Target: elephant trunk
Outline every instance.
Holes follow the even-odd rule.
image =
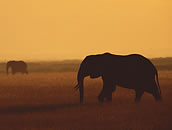
[[[81,68],[78,73],[77,79],[78,81],[78,85],[80,93],[80,103],[83,103],[84,93],[83,82],[84,78],[83,73],[81,70]]]
[[[85,77],[83,72],[81,68],[80,68],[78,72],[77,79],[78,83],[75,88],[78,89],[79,89],[80,93],[80,103],[83,103],[84,95],[84,90],[83,83],[84,77]]]
[[[83,83],[83,79],[79,82],[79,86],[80,96],[80,103],[83,103],[84,93]]]

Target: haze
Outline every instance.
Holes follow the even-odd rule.
[[[172,4],[171,0],[96,0],[26,0],[0,0],[0,60],[20,59],[29,60],[46,60],[77,59],[81,59],[90,54],[109,52],[116,54],[125,55],[131,53],[139,53],[149,57],[167,57],[172,56]]]

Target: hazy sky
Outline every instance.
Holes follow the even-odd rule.
[[[28,60],[35,60],[72,59],[79,59],[83,58],[87,55],[92,54],[108,52],[125,55],[131,53],[139,53],[149,57],[163,57],[172,56],[172,0],[0,0],[0,60],[23,59]]]

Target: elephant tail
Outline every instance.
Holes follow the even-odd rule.
[[[157,69],[155,73],[156,80],[156,84],[157,88],[160,98],[161,98],[161,90],[158,78],[158,74]]]

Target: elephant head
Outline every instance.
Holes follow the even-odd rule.
[[[6,65],[6,72],[8,76],[8,71],[11,65],[11,62],[8,62]]]
[[[101,65],[102,65],[100,58],[100,56],[98,55],[89,55],[91,56],[87,56],[83,61],[80,66],[78,73],[77,78],[78,83],[75,88],[77,89],[78,87],[80,91],[80,103],[84,102],[83,101],[84,92],[83,83],[85,77],[90,76],[92,78],[97,78],[101,76],[102,74],[102,70],[103,70]]]

